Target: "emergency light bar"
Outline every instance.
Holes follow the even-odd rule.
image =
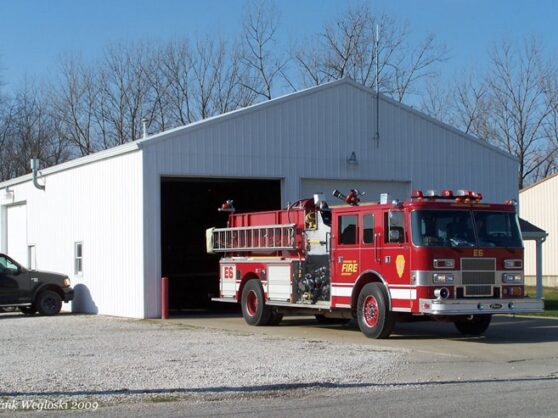
[[[422,190],[413,190],[411,196],[412,199],[416,199],[418,201],[422,201],[423,199],[434,200],[438,199],[445,200],[451,200],[455,199],[456,203],[474,203],[482,201],[482,193],[477,192],[459,189],[455,194],[451,189],[446,189],[439,193],[434,190],[428,190],[424,194]]]

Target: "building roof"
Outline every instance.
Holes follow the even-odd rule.
[[[527,221],[525,219],[519,218],[520,229],[524,240],[534,240],[547,237],[548,233],[542,229]]]
[[[558,176],[558,173],[554,173],[544,178],[539,180],[532,184],[526,187],[525,187],[519,191],[520,194],[533,188],[549,180],[554,178],[554,177]]]
[[[239,117],[251,112],[278,105],[298,97],[313,94],[321,90],[333,88],[342,85],[348,85],[374,96],[376,93],[371,89],[349,78],[345,78],[295,92],[270,100],[191,123],[187,125],[167,130],[135,141],[79,158],[54,166],[40,170],[40,175],[44,176],[120,155],[130,153],[175,137],[179,134],[196,130],[226,120]],[[380,94],[380,98],[382,101],[446,129],[459,135],[464,139],[474,143],[513,160],[517,160],[514,156],[484,141],[463,132],[449,125],[431,117],[411,107]],[[23,176],[5,181],[0,183],[0,188],[7,187],[32,180],[32,173]]]

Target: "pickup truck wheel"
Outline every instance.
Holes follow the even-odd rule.
[[[265,301],[263,289],[260,283],[257,279],[250,279],[244,287],[241,298],[241,304],[244,320],[250,325],[257,326],[268,325],[272,318],[272,312],[270,307],[265,305]]]
[[[60,312],[62,304],[62,300],[59,294],[55,291],[47,290],[39,294],[36,301],[37,310],[41,315],[50,316],[58,314]]]
[[[482,334],[487,330],[489,326],[491,321],[492,315],[472,315],[472,316],[461,319],[456,320],[454,323],[459,332],[464,335],[469,336],[478,336]]]
[[[388,300],[385,289],[380,283],[368,283],[362,289],[358,297],[357,310],[357,316],[359,328],[367,338],[383,339],[388,337],[393,329],[395,321],[395,315],[389,309]]]
[[[19,309],[23,314],[28,315],[34,315],[36,312],[37,311],[35,307],[31,306],[21,306],[23,307],[19,307]]]

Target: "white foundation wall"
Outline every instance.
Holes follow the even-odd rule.
[[[69,275],[75,290],[75,300],[70,304],[64,304],[63,310],[140,318],[144,318],[143,265],[143,211],[142,156],[141,150],[129,153],[48,174],[38,180],[47,188],[43,191],[35,188],[31,181],[9,185],[11,196],[7,199],[3,188],[3,199],[0,206],[4,222],[0,223],[2,251],[9,247],[6,228],[6,220],[9,206],[25,203],[27,210],[27,231],[21,231],[27,244],[35,246],[36,269],[60,272]],[[83,247],[83,272],[77,275],[74,270],[74,247],[76,242],[81,242]],[[27,267],[28,259],[19,262]]]

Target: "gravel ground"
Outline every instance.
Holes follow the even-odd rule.
[[[341,390],[347,388],[368,387],[387,382],[403,357],[403,352],[377,349],[368,345],[327,343],[313,340],[275,337],[251,334],[248,327],[245,334],[199,328],[183,328],[169,322],[143,321],[106,317],[62,314],[55,317],[28,317],[18,314],[0,314],[0,354],[2,361],[0,372],[0,410],[3,402],[28,399],[97,399],[105,403],[131,397],[161,398],[165,400],[188,398],[196,399],[221,398],[229,396],[280,396],[283,391]]]

